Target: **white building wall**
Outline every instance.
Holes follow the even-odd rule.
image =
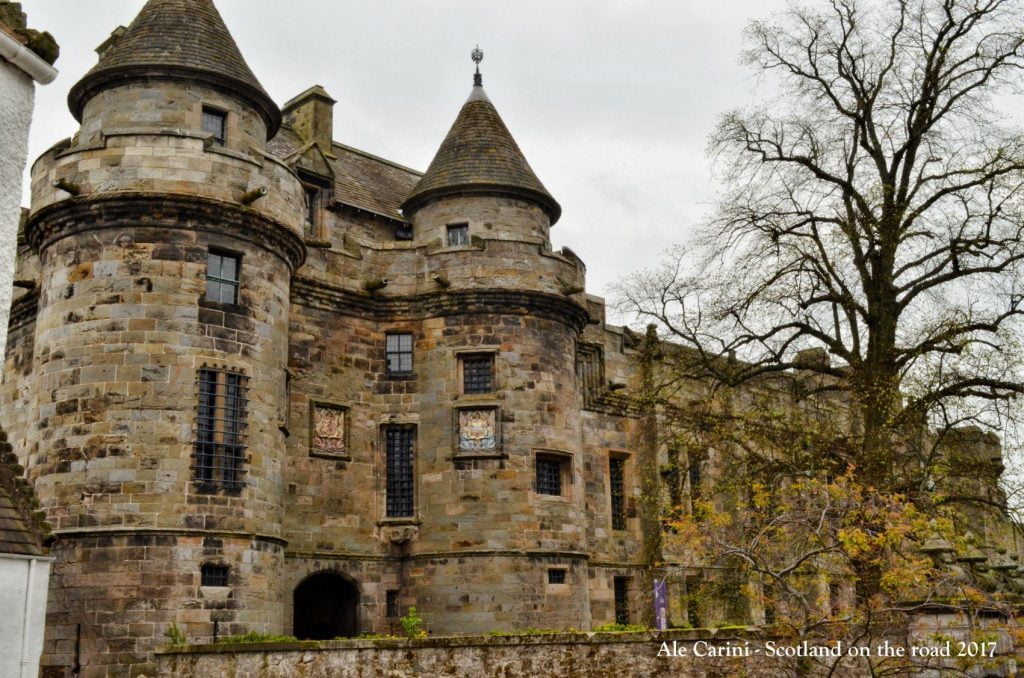
[[[0,58],[0,354],[6,344],[7,330],[12,293],[17,229],[20,216],[22,189],[22,175],[26,162],[29,128],[34,102],[34,82],[22,69]]]
[[[7,678],[37,678],[39,671],[39,662],[42,649],[50,565],[52,558],[0,554],[0,676]],[[29,584],[30,572],[33,568],[31,590]],[[28,598],[26,607],[26,592]]]

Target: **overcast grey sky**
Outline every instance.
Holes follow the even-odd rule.
[[[661,251],[684,239],[705,212],[714,193],[705,145],[719,113],[751,102],[757,95],[755,74],[738,64],[743,25],[751,18],[764,16],[785,6],[782,0],[723,0],[715,2],[653,0],[373,1],[335,0],[216,0],[216,4],[255,74],[279,105],[314,83],[322,84],[335,99],[335,139],[422,171],[426,168],[473,84],[470,52],[477,42],[484,52],[484,86],[539,177],[563,207],[563,216],[552,232],[555,247],[570,245],[588,264],[588,291],[602,295],[615,280],[655,260]],[[39,89],[30,140],[29,161],[78,128],[66,107],[67,90],[97,61],[94,50],[116,26],[129,23],[144,3],[140,0],[22,0],[32,27],[52,32],[62,47],[57,81]]]

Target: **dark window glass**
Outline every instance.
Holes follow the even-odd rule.
[[[413,334],[404,333],[402,334],[386,334],[386,348],[387,374],[406,374],[411,372],[413,368]]]
[[[240,281],[240,260],[238,256],[210,251],[208,255],[206,278],[206,300],[220,303],[237,304]]]
[[[630,619],[628,603],[628,599],[629,577],[614,577],[615,623],[624,625],[630,623]]]
[[[199,397],[197,417],[197,438],[195,442],[194,479],[203,485],[221,489],[234,490],[241,488],[244,474],[244,434],[247,406],[247,377],[240,374],[202,368],[199,372]]]
[[[228,585],[228,581],[229,567],[225,565],[204,564],[201,568],[201,586],[215,586],[222,587]]]
[[[386,516],[391,517],[405,517],[412,516],[414,512],[413,452],[415,429],[411,427],[388,427],[385,432],[386,440]]]
[[[449,246],[461,246],[470,244],[468,229],[468,224],[453,224],[447,226],[447,238]]]
[[[209,108],[204,107],[202,111],[202,127],[203,131],[211,134],[217,143],[223,145],[226,140],[226,121],[227,113]]]
[[[609,464],[612,528],[616,530],[626,530],[625,504],[624,473],[625,460],[618,458],[610,458]]]
[[[536,460],[536,489],[537,493],[557,496],[562,494],[561,480],[562,472],[562,461],[557,459],[545,457],[538,457]]]
[[[399,590],[386,590],[386,616],[389,618],[395,618],[399,617]]]
[[[494,359],[492,355],[474,355],[462,357],[463,373],[463,394],[479,394],[493,392],[493,371]]]
[[[552,568],[548,570],[548,584],[564,584],[566,581],[566,570],[559,568]]]

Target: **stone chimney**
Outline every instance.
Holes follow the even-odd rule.
[[[332,148],[333,134],[333,105],[337,102],[319,85],[314,85],[286,103],[283,108],[284,123],[292,128],[306,143],[316,143],[322,153],[333,158]]]

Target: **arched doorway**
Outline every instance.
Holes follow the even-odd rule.
[[[357,587],[354,583],[338,574],[329,572],[320,572],[309,577],[297,586],[293,596],[293,635],[300,640],[323,640],[338,637],[355,637],[358,633],[357,607],[359,595]]]

